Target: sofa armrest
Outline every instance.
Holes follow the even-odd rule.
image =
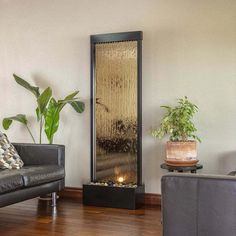
[[[43,144],[39,144],[19,143],[13,143],[14,146],[19,154],[25,165],[54,165],[65,166],[65,146],[63,145],[59,145],[51,144],[53,145]]]

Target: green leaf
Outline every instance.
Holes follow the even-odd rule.
[[[38,106],[35,111],[36,113],[38,123],[40,120],[40,112]]]
[[[76,91],[71,94],[67,96],[62,100],[59,100],[57,103],[56,100],[53,98],[51,98],[44,117],[45,117],[45,122],[44,126],[46,135],[50,144],[53,142],[53,138],[55,133],[57,132],[59,125],[60,113],[63,108],[66,104],[70,104],[78,113],[82,113],[84,110],[84,103],[77,100],[79,99],[74,97],[80,92],[78,91]]]
[[[3,127],[5,130],[9,129],[9,128],[11,125],[13,121],[17,121],[25,125],[27,125],[28,121],[26,117],[26,115],[22,114],[17,114],[16,116],[8,117],[3,119],[2,123]]]
[[[71,95],[66,96],[64,100],[70,100],[74,98],[79,92],[80,91],[76,91],[70,94]]]
[[[59,105],[54,98],[51,98],[47,111],[45,115],[45,132],[48,140],[50,144],[53,142],[53,137],[56,132],[57,132],[59,125],[59,117],[60,113],[59,109]]]
[[[37,100],[38,104],[38,111],[36,111],[37,115],[37,117],[39,117],[45,113],[48,103],[52,95],[52,90],[49,86],[47,89],[45,89],[43,93],[39,96]]]
[[[71,102],[75,102],[76,99],[79,99],[74,97],[80,92],[78,91],[76,91],[67,96],[62,100],[59,100],[58,102],[60,106],[59,105],[60,112],[66,104],[70,104]]]
[[[32,86],[26,81],[15,74],[13,74],[13,76],[16,82],[20,85],[25,88],[29,91],[34,94],[37,99],[40,95],[39,91],[39,87],[36,87]]]
[[[165,108],[169,110],[170,109],[172,108],[169,106],[163,106],[165,105],[161,106],[161,108]]]
[[[84,112],[85,108],[85,104],[83,102],[79,101],[73,101],[75,102],[71,102],[70,104],[74,109],[77,113],[81,113]]]
[[[200,140],[195,134],[197,130],[193,122],[193,118],[194,114],[198,111],[198,107],[194,104],[189,101],[187,97],[186,95],[184,98],[177,99],[177,106],[173,107],[167,106],[160,106],[166,109],[166,112],[163,117],[159,128],[152,130],[152,135],[155,137],[161,138],[165,136],[165,135],[169,135],[170,136],[170,140],[175,141],[186,141],[190,138],[191,139],[192,138],[200,142]]]

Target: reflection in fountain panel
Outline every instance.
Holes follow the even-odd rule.
[[[101,182],[110,180],[117,183],[119,177],[122,177],[125,183],[137,183],[137,41],[126,41],[124,42],[101,43],[95,45],[95,57],[96,65],[95,69],[96,85],[96,105],[95,110],[96,124],[96,180]]]

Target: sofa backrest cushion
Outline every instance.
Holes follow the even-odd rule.
[[[20,169],[24,164],[16,150],[14,146],[11,144],[6,135],[1,132],[0,133],[0,169]]]

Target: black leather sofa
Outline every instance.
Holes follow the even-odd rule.
[[[65,164],[65,147],[62,145],[32,144],[27,144],[13,143],[24,163],[24,167],[19,170],[0,170],[0,207],[6,206],[15,203],[47,194],[52,193],[53,206],[57,205],[56,204],[56,192],[60,191],[64,188],[65,170],[64,168]]]
[[[169,174],[162,177],[162,204],[163,236],[236,236],[236,176],[219,176],[187,174]]]

